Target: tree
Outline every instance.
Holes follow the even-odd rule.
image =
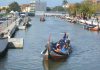
[[[63,5],[64,5],[68,3],[67,0],[63,0]]]
[[[2,10],[6,10],[8,8],[4,7],[3,6]]]
[[[100,10],[99,7],[100,7],[99,3],[98,5],[95,3],[90,2],[87,0],[86,0],[81,3],[71,4],[68,9],[69,9],[69,13],[74,16],[78,15],[76,14],[81,15],[81,18],[82,16],[84,20],[85,19],[88,17],[89,19],[92,15],[93,14],[98,10]]]
[[[6,11],[8,13],[11,11],[9,10],[11,9],[7,8]]]
[[[70,15],[76,16],[76,8],[75,4],[73,4],[69,6],[68,10]]]
[[[46,8],[47,11],[51,11],[51,8],[49,7]]]
[[[65,9],[61,6],[57,6],[52,9],[54,11],[65,11]]]
[[[80,10],[84,19],[86,17],[91,17],[93,13],[94,14],[96,11],[96,4],[88,1],[89,0],[85,0],[81,5],[81,9]]]
[[[16,2],[14,2],[10,4],[9,7],[10,11],[13,11],[11,10],[16,11],[20,12],[21,10],[21,9],[18,3]]]

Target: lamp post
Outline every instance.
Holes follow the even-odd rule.
[[[67,11],[68,6],[69,7],[68,3],[64,5],[63,4],[64,11],[65,9],[65,15]]]

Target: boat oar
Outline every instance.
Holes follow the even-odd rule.
[[[50,43],[51,35],[50,33],[47,44],[47,49],[50,50]]]
[[[41,54],[42,55],[44,51],[42,51]]]
[[[47,49],[47,51],[50,50],[50,43],[51,35],[50,33],[48,40],[46,48],[46,50],[41,52],[41,56],[42,55],[46,52]]]

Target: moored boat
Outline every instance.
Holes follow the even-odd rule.
[[[40,16],[40,21],[44,22],[45,21],[45,17],[43,15],[41,18]]]
[[[89,28],[89,30],[94,31],[99,31],[100,29],[98,26],[93,27],[95,28]]]
[[[99,31],[100,29],[98,25],[86,24],[84,25],[84,29],[85,29],[93,31]]]

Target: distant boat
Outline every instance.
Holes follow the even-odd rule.
[[[66,59],[69,55],[71,52],[70,40],[67,37],[65,37],[65,34],[64,36],[63,39],[60,39],[59,41],[54,43],[54,42],[50,42],[49,44],[47,44],[45,50],[42,53],[43,54],[44,60],[54,59],[53,60],[60,60],[60,59]],[[65,38],[64,38],[65,37]]]
[[[84,25],[84,29],[85,29],[93,31],[99,31],[100,29],[98,25],[86,24]]]
[[[0,35],[0,56],[4,55],[7,49],[8,39],[6,36],[5,38],[3,33],[1,34]]]
[[[45,17],[43,15],[41,18],[40,16],[40,21],[44,22],[45,21]]]
[[[98,26],[93,27],[95,28],[89,28],[89,30],[94,31],[99,31],[100,29]]]

